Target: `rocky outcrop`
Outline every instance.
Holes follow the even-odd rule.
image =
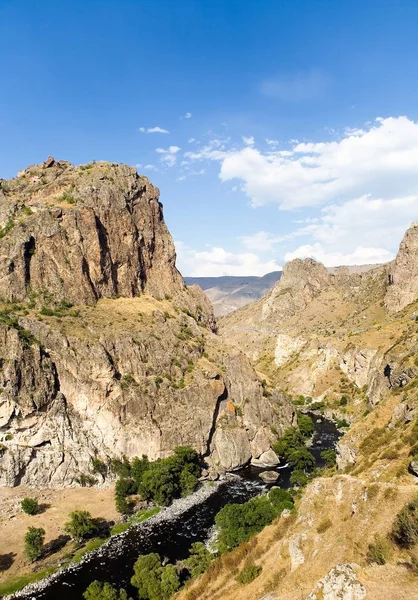
[[[225,347],[213,332],[216,328],[211,306],[198,286],[186,287],[176,268],[173,242],[164,223],[157,189],[132,168],[102,162],[79,167],[49,159],[44,165],[30,167],[14,180],[1,183],[0,216],[3,226],[0,242],[0,294],[4,302],[0,315],[0,482],[6,485],[64,486],[105,482],[107,464],[112,457],[147,455],[151,459],[169,455],[176,446],[190,444],[206,459],[211,474],[236,469],[269,450],[274,437],[270,425],[282,432],[293,421],[293,408],[280,394],[264,397],[261,382],[245,356],[237,350]]]
[[[357,578],[353,565],[349,564],[338,564],[323,577],[312,592],[304,600],[363,600],[367,597],[365,588]]]
[[[357,459],[356,452],[354,448],[346,441],[342,441],[337,444],[336,449],[337,456],[336,457],[337,465],[339,470],[343,470],[355,464]]]
[[[381,364],[382,356],[375,358],[378,350],[369,348],[362,348],[350,346],[345,351],[341,358],[339,365],[340,369],[347,375],[348,379],[354,383],[358,388],[362,388],[365,386],[369,386],[376,371],[377,364]]]
[[[266,296],[262,306],[261,320],[269,319],[272,315],[279,320],[286,319],[292,316],[303,309],[325,288],[329,286],[330,282],[330,276],[326,268],[320,263],[310,258],[304,260],[296,259],[288,263],[284,268],[282,276],[280,280],[269,294]]]
[[[389,271],[388,278],[388,285],[385,300],[385,306],[389,313],[395,313],[401,310],[418,299],[418,222],[414,222],[406,233],[401,243],[398,254]]]
[[[0,219],[4,234],[0,242],[0,297],[7,301],[20,302],[31,294],[46,291],[57,299],[69,301],[75,304],[92,304],[100,298],[131,297],[145,291],[157,297],[180,292],[185,285],[175,266],[175,248],[163,219],[158,189],[132,167],[98,162],[86,167],[75,167],[66,162],[51,160],[40,166],[31,166],[16,179],[2,185],[0,199]]]

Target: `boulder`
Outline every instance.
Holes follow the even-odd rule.
[[[265,483],[272,483],[276,482],[279,478],[279,473],[278,473],[274,471],[265,471],[261,473],[260,472],[259,476],[263,481]]]
[[[366,597],[366,591],[363,585],[358,580],[354,569],[354,565],[348,564],[338,564],[325,575],[318,583],[315,588],[304,600],[364,600]]]
[[[279,458],[278,458],[276,453],[270,448],[268,451],[261,454],[259,458],[253,458],[251,461],[251,465],[259,467],[273,467],[277,466],[280,462]]]
[[[418,460],[412,460],[409,466],[409,470],[414,476],[418,477]]]

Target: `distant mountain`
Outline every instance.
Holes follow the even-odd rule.
[[[197,284],[202,288],[214,306],[214,311],[216,316],[220,316],[228,314],[235,310],[244,306],[260,298],[272,288],[280,278],[282,273],[281,271],[277,271],[265,274],[263,277],[251,276],[193,277],[183,277],[187,285]]]

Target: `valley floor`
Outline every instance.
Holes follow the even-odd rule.
[[[60,558],[71,550],[68,543],[61,551],[54,552],[32,565],[27,560],[24,553],[24,536],[29,526],[45,528],[45,544],[59,539],[64,533],[64,526],[68,519],[69,513],[75,510],[88,510],[93,517],[113,521],[120,521],[120,515],[116,512],[113,487],[104,489],[90,488],[71,488],[59,490],[35,490],[22,486],[14,488],[0,487],[0,583],[31,573],[36,566],[37,571],[58,564]],[[42,513],[33,516],[27,515],[22,512],[20,505],[21,500],[26,497],[36,498],[41,506]]]

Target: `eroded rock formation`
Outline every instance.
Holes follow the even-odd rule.
[[[395,260],[391,265],[388,276],[388,287],[385,299],[385,306],[390,313],[394,313],[399,311],[418,299],[418,222],[414,222],[406,233],[403,239],[397,256]]]
[[[103,475],[93,471],[94,460],[106,463],[111,457],[148,455],[152,459],[169,454],[178,445],[191,444],[205,457],[212,473],[235,469],[269,451],[273,437],[270,426],[282,431],[292,423],[293,409],[281,394],[264,395],[262,384],[245,356],[237,350],[225,348],[217,335],[211,306],[198,286],[186,287],[176,267],[173,241],[164,223],[158,189],[129,166],[98,163],[77,167],[50,158],[44,165],[30,167],[13,180],[0,183],[0,295],[2,302],[0,317],[0,482],[7,485],[65,486],[85,482],[104,483]]]

